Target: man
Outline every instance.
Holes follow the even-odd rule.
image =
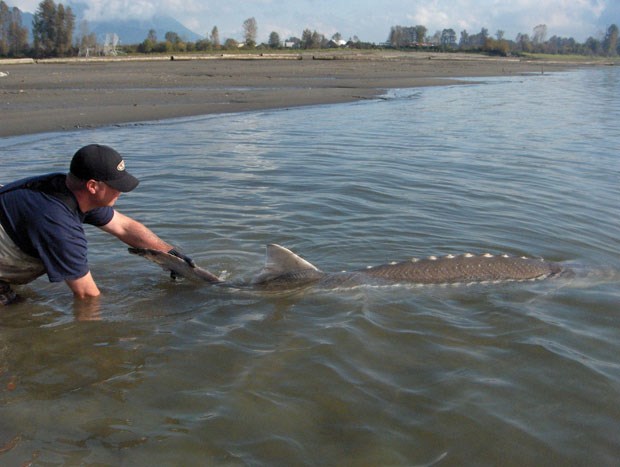
[[[0,187],[0,305],[14,302],[17,297],[10,284],[27,284],[46,272],[51,282],[64,281],[76,297],[81,299],[99,296],[100,292],[91,274],[87,259],[87,243],[82,223],[92,224],[113,235],[132,247],[157,249],[177,255],[194,267],[193,261],[180,253],[142,224],[114,210],[113,206],[121,193],[129,192],[136,188],[139,181],[125,170],[125,162],[117,151],[107,146],[92,144],[81,148],[73,156],[68,174],[57,173],[20,180]]]

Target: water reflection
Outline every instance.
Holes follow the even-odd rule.
[[[73,313],[77,321],[97,321],[101,320],[101,297],[93,297],[85,299],[81,300],[77,299],[74,302]]]

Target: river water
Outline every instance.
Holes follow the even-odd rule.
[[[160,268],[128,253],[121,243],[89,227],[91,270],[104,294],[99,310],[75,307],[66,286],[41,279],[18,289],[25,301],[0,311],[0,465],[77,465],[615,465],[620,455],[620,222],[619,218],[620,68],[610,67],[549,74],[493,78],[464,85],[390,91],[383,99],[346,104],[225,115],[1,139],[2,183],[27,175],[67,170],[70,155],[83,144],[100,141],[124,153],[129,170],[142,180],[139,189],[119,199],[117,209],[144,222],[165,239],[182,247],[198,264],[228,279],[250,278],[261,266],[267,242],[288,246],[325,271],[337,271],[408,258],[466,252],[528,255],[561,262],[577,270],[575,276],[537,282],[454,287],[402,286],[264,293],[172,282]]]

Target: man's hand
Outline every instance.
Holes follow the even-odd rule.
[[[197,266],[196,265],[192,258],[182,253],[174,248],[170,250],[169,249],[168,254],[175,256],[181,259],[187,263],[190,267],[194,268]],[[170,276],[172,280],[176,280],[177,279],[177,275],[174,271],[170,271]]]
[[[177,257],[185,261],[190,267],[195,268],[196,266],[195,261],[194,263],[193,259],[177,250],[173,248],[167,252],[169,254]]]

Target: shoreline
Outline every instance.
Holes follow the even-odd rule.
[[[350,102],[378,97],[388,89],[461,84],[460,78],[478,78],[552,72],[593,65],[587,62],[567,63],[548,61],[535,61],[464,54],[450,54],[415,52],[388,52],[317,51],[301,54],[205,55],[64,59],[0,61],[0,137],[92,128],[184,117]]]

